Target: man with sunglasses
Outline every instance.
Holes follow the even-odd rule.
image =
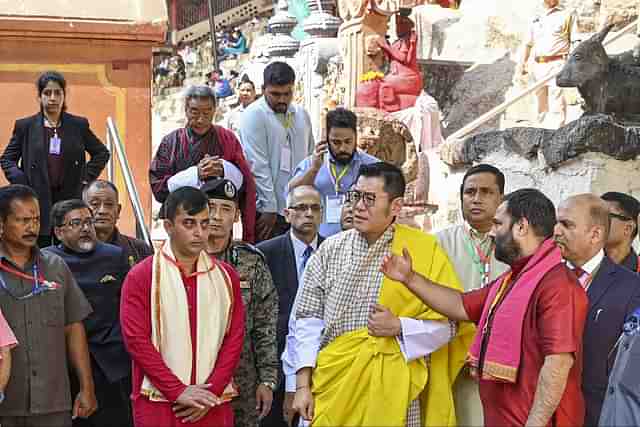
[[[96,409],[96,399],[85,330],[83,320],[88,317],[92,310],[66,264],[60,257],[49,251],[40,251],[37,247],[37,240],[40,229],[40,212],[37,195],[31,188],[21,185],[10,185],[0,189],[0,309],[13,330],[20,345],[12,349],[12,368],[10,381],[5,391],[6,397],[0,406],[0,424],[5,427],[24,426],[42,427],[49,426],[72,426],[72,417],[89,417]],[[73,396],[73,405],[70,397],[68,372],[72,366],[79,380],[80,392]]]
[[[635,198],[627,194],[616,192],[607,192],[600,197],[606,202],[609,209],[609,216],[611,220],[610,232],[605,247],[605,251],[607,255],[614,263],[619,264],[634,272],[640,272],[640,265],[638,257],[632,246],[633,241],[638,234],[638,226],[637,219],[640,212],[640,202]]]
[[[405,247],[416,257],[423,273],[444,286],[461,289],[451,264],[434,237],[394,222],[403,207],[405,180],[399,168],[387,163],[379,162],[361,167],[354,189],[347,193],[348,201],[353,204],[354,228],[331,237],[323,243],[309,261],[304,277],[304,284],[296,302],[296,388],[293,410],[315,426],[324,427],[342,425],[375,426],[394,426],[447,425],[454,415],[452,401],[452,382],[461,368],[466,350],[455,325],[420,302],[413,294],[396,283],[382,278],[381,266],[384,257]],[[461,333],[472,333],[468,326],[459,328]]]
[[[265,254],[278,294],[279,303],[277,331],[278,356],[282,355],[283,366],[279,368],[279,383],[274,396],[273,410],[263,422],[264,427],[286,426],[285,420],[290,421],[292,416],[291,405],[295,388],[295,370],[290,369],[296,348],[295,340],[287,336],[291,329],[295,329],[295,317],[290,316],[303,274],[310,257],[318,248],[324,239],[318,233],[322,215],[322,208],[320,194],[313,186],[300,186],[292,190],[287,197],[287,207],[284,212],[286,220],[291,226],[290,232],[259,244],[258,248]]]
[[[312,155],[308,157],[296,167],[291,180],[288,185],[289,190],[301,185],[312,185],[320,192],[324,209],[320,232],[325,238],[341,232],[340,216],[346,193],[354,184],[361,165],[379,162],[377,158],[357,149],[357,115],[351,111],[343,108],[337,108],[327,113],[326,122],[327,141],[322,141],[317,144]]]
[[[263,97],[249,106],[241,116],[239,130],[240,140],[256,182],[257,194],[256,241],[263,241],[285,233],[288,227],[284,217],[286,187],[296,166],[313,151],[314,143],[310,118],[307,112],[300,106],[292,104],[294,95],[295,73],[291,66],[283,62],[273,62],[264,69]]]
[[[131,389],[131,361],[124,347],[119,318],[120,297],[122,284],[129,268],[125,252],[119,247],[97,241],[94,216],[88,205],[81,199],[72,199],[56,203],[51,210],[51,223],[56,237],[61,243],[43,250],[57,255],[64,260],[82,291],[95,311],[84,320],[89,348],[92,371],[98,403],[98,410],[86,420],[78,419],[73,421],[73,427],[105,427],[116,425],[125,427],[132,425],[129,394]],[[71,376],[71,391],[74,396],[79,390],[79,383],[75,376]]]

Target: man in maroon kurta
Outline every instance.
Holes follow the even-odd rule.
[[[582,337],[588,306],[587,296],[578,283],[576,277],[564,264],[559,250],[551,238],[556,220],[554,206],[548,198],[535,189],[523,189],[507,195],[495,214],[490,234],[496,241],[495,255],[497,259],[511,266],[510,270],[485,288],[467,293],[461,293],[430,282],[412,270],[410,257],[406,254],[386,257],[382,269],[385,275],[404,284],[429,306],[454,320],[471,321],[480,325],[468,356],[472,370],[480,379],[480,393],[484,411],[484,421],[486,426],[579,426],[583,424],[585,410],[581,387],[582,363]]]
[[[185,109],[187,120],[187,127],[175,130],[163,138],[151,163],[149,177],[152,191],[157,201],[164,202],[171,191],[182,186],[191,186],[199,188],[209,179],[224,178],[231,180],[241,193],[240,204],[243,228],[243,240],[252,244],[255,240],[256,196],[256,186],[254,177],[244,156],[242,148],[233,131],[211,124],[216,108],[215,94],[212,89],[206,86],[196,86],[188,89],[186,94]]]
[[[223,403],[223,392],[230,383],[242,350],[244,329],[244,312],[238,276],[229,265],[214,260],[224,271],[231,282],[230,306],[226,331],[214,367],[204,384],[197,384],[196,373],[198,346],[211,345],[208,341],[198,343],[198,309],[198,277],[208,274],[195,265],[208,238],[208,210],[206,196],[197,189],[186,187],[178,190],[169,197],[165,206],[167,221],[172,222],[170,230],[165,223],[170,238],[171,252],[176,258],[169,260],[179,267],[188,307],[188,318],[193,354],[190,381],[186,384],[172,371],[152,340],[152,277],[157,256],[166,256],[165,247],[153,257],[149,257],[134,267],[128,274],[123,287],[121,301],[121,322],[124,341],[132,359],[132,395],[135,427],[172,427],[182,425],[186,422],[193,426],[208,427],[233,427],[233,411],[228,401]],[[146,376],[166,401],[153,401],[142,393],[143,380]],[[210,306],[212,313],[222,310],[217,306]]]
[[[509,426],[524,425],[527,419],[532,406],[541,370],[546,356],[554,354],[571,353],[575,355],[575,362],[569,373],[565,390],[554,414],[554,426],[580,426],[584,411],[581,389],[582,355],[582,332],[587,310],[584,291],[577,286],[575,276],[563,265],[559,265],[549,272],[538,285],[528,306],[523,327],[522,354],[516,383],[503,383],[484,380],[480,380],[480,393],[483,404],[485,421],[486,426]],[[495,282],[488,286],[462,295],[464,307],[471,321],[478,324],[485,304],[492,303],[488,298],[491,287],[500,284]],[[518,275],[530,259],[528,256],[511,265],[513,277]]]

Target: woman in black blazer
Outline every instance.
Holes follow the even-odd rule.
[[[66,112],[66,81],[60,73],[52,71],[41,74],[36,83],[40,105],[40,112],[32,116],[20,119],[15,122],[13,134],[8,145],[0,158],[0,165],[6,177],[11,184],[24,184],[33,188],[38,195],[40,207],[41,224],[38,242],[40,247],[49,246],[51,242],[50,210],[52,205],[59,201],[74,198],[80,198],[83,186],[97,178],[104,168],[110,156],[108,149],[93,133],[86,118],[72,115]],[[89,153],[91,161],[85,162],[85,152]]]

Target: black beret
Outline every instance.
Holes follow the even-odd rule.
[[[214,178],[205,182],[201,189],[207,196],[210,199],[220,199],[238,202],[239,198],[236,186],[229,180],[222,178]]]

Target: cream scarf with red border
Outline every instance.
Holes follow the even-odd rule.
[[[180,270],[171,249],[170,241],[166,241],[160,250],[154,255],[152,273],[151,302],[151,318],[152,322],[151,335],[152,343],[159,352],[168,368],[185,384],[190,384],[192,373],[192,347],[187,297]],[[197,281],[197,327],[196,384],[204,384],[213,370],[217,359],[218,353],[230,324],[230,317],[233,304],[233,294],[230,279],[225,270],[221,267],[208,255],[203,250],[197,261],[196,267]],[[145,375],[142,385],[142,394],[147,396],[151,401],[167,401]]]

